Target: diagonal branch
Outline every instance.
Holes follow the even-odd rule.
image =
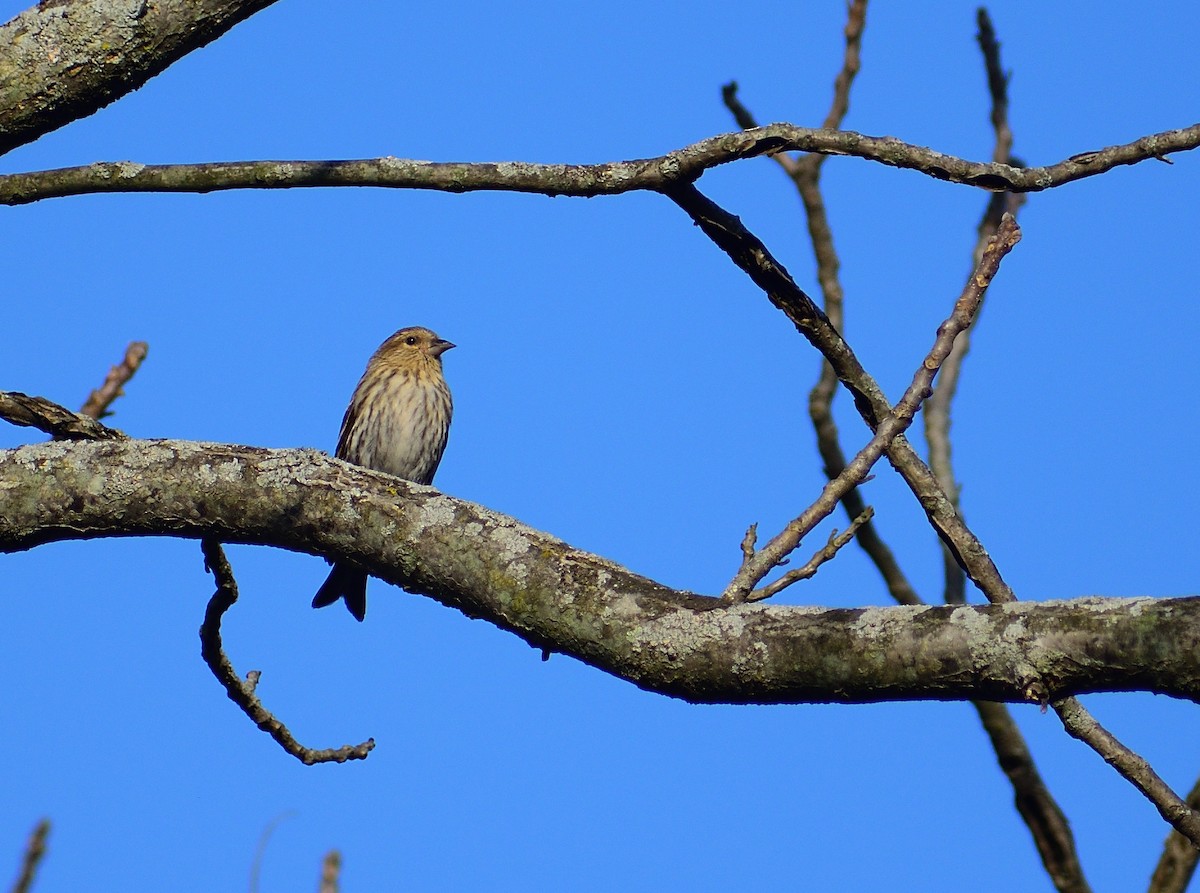
[[[30,396],[19,392],[0,391],[0,418],[18,426],[33,427],[46,433],[57,439],[119,440],[128,437],[123,432],[106,426],[87,415],[77,414],[43,398]]]
[[[79,413],[98,420],[111,414],[109,408],[116,399],[124,394],[123,387],[133,377],[148,353],[148,346],[146,342],[134,341],[127,346],[123,359],[119,364],[112,366],[100,388],[92,391]]]
[[[1151,878],[1147,893],[1184,893],[1193,877],[1200,854],[1200,850],[1186,837],[1173,829],[1164,843],[1163,851]],[[1187,806],[1194,810],[1200,810],[1200,781],[1196,781],[1186,800]]]
[[[1180,798],[1155,772],[1146,760],[1121,743],[1086,711],[1074,697],[1058,700],[1052,705],[1068,733],[1073,737],[1084,742],[1094,750],[1120,774],[1133,784],[1156,808],[1165,820],[1180,834],[1187,838],[1194,847],[1200,847],[1200,814]]]
[[[844,333],[844,294],[840,279],[840,263],[820,186],[820,175],[825,155],[811,154],[798,160],[785,153],[772,155],[793,181],[802,200],[817,267],[817,277],[822,293],[824,311],[834,329]],[[826,478],[832,480],[843,472],[847,463],[832,410],[832,403],[838,388],[837,376],[829,362],[823,359],[818,382],[809,394],[809,414],[813,424]],[[849,7],[845,35],[846,45],[842,68],[835,80],[834,98],[824,124],[826,128],[839,127],[849,108],[849,91],[860,66],[860,50],[866,10],[866,0],[855,0]],[[857,541],[876,567],[894,600],[901,604],[920,604],[921,600],[906,577],[894,554],[880,536],[874,523],[869,521],[858,530]],[[738,98],[736,83],[730,83],[722,89],[723,100],[741,127],[752,130],[758,126],[754,117]],[[851,489],[841,500],[847,515],[851,519],[861,517],[866,504],[857,489]]]
[[[38,868],[45,854],[46,848],[46,842],[50,829],[50,823],[48,819],[43,819],[38,822],[31,834],[22,857],[21,866],[17,877],[11,889],[12,893],[29,893],[36,877]]]
[[[0,69],[0,155],[32,141],[75,120],[90,115],[140,86],[187,54],[215,40],[239,22],[270,5],[275,0],[70,0],[42,0],[0,27],[0,55],[6,62]]]
[[[910,425],[924,400],[930,394],[934,377],[951,351],[958,335],[969,327],[1002,260],[1020,238],[1020,231],[1012,216],[1006,216],[954,306],[950,316],[940,325],[933,345],[914,375],[912,382],[901,399],[877,427],[871,440],[839,474],[825,485],[819,498],[764,547],[744,562],[722,597],[734,603],[746,599],[753,587],[799,545],[801,539],[833,511],[846,494],[864,480],[880,457]]]
[[[584,197],[648,190],[666,192],[677,184],[695,181],[708,169],[744,158],[792,150],[858,157],[894,167],[913,170],[935,178],[993,191],[1031,192],[1045,190],[1121,167],[1200,147],[1200,125],[1144,136],[1130,143],[1082,153],[1047,167],[1023,168],[992,162],[972,162],[888,137],[872,137],[852,132],[805,128],[782,122],[754,129],[714,136],[657,158],[587,165],[539,164],[520,162],[436,162],[393,158],[318,161],[280,160],[215,162],[202,164],[148,165],[132,162],[101,162],[83,166],[0,176],[0,204],[17,205],[55,197],[103,193],[162,192],[203,193],[234,189],[271,189],[360,186],[431,190],[457,193],[473,191],[504,191]]]
[[[869,505],[863,513],[854,519],[846,530],[839,532],[834,530],[827,541],[826,545],[816,552],[802,567],[789,571],[767,586],[752,591],[745,601],[760,601],[772,597],[785,588],[799,581],[812,578],[823,564],[833,559],[841,549],[852,540],[858,531],[873,517],[874,509]]]
[[[689,183],[666,193],[766,294],[771,303],[787,315],[799,331],[829,362],[841,383],[851,392],[857,410],[874,432],[893,408],[885,395],[826,316],[792,278],[761,241],[742,225],[740,220],[710,200]],[[888,447],[887,457],[917,498],[938,535],[948,545],[973,582],[994,604],[1016,600],[983,546],[966,525],[926,464],[901,434]]]

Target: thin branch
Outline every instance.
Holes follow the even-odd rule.
[[[977,712],[994,751],[999,765],[1012,786],[1015,807],[1029,829],[1043,865],[1056,889],[1062,893],[1090,893],[1091,889],[1084,876],[1068,820],[1044,783],[1026,743],[1007,706],[998,702],[974,700],[971,704]]]
[[[275,816],[265,827],[260,835],[257,845],[249,874],[248,893],[259,893],[261,880],[261,871],[268,844],[275,831],[282,822],[295,816],[296,812],[292,810],[287,810]]]
[[[1200,814],[1179,797],[1157,774],[1146,760],[1121,743],[1086,711],[1074,696],[1056,701],[1052,705],[1069,735],[1088,745],[1142,793],[1156,808],[1165,820],[1196,847],[1200,847]]]
[[[874,516],[874,507],[868,506],[860,516],[856,517],[844,532],[833,531],[824,547],[816,552],[804,566],[788,572],[767,586],[753,591],[746,598],[747,602],[759,601],[772,597],[785,588],[797,582],[814,577],[821,565],[832,559],[847,544],[851,541],[862,526]]]
[[[888,137],[871,137],[853,132],[805,128],[781,122],[763,127],[714,136],[657,158],[587,165],[539,164],[520,162],[433,162],[389,157],[353,160],[301,161],[241,161],[170,165],[148,165],[132,162],[98,162],[90,165],[0,176],[0,204],[17,205],[55,197],[103,193],[164,192],[202,193],[234,189],[269,189],[358,186],[436,190],[448,192],[505,191],[582,197],[619,194],[638,190],[667,191],[681,183],[691,183],[708,169],[744,158],[792,150],[859,157],[897,168],[914,170],[937,179],[994,191],[1037,192],[1121,167],[1200,147],[1200,125],[1148,135],[1126,144],[1082,152],[1048,167],[1022,168],[991,162],[972,162]]]
[[[935,390],[924,410],[924,429],[929,451],[929,464],[943,490],[959,510],[959,491],[951,459],[951,406],[956,394],[963,362],[970,348],[971,327],[959,335],[953,351],[944,365]],[[1000,57],[1000,46],[987,10],[981,7],[977,12],[978,33],[977,38],[983,57],[991,101],[990,119],[995,133],[993,161],[1009,164],[1013,137],[1008,121],[1008,77],[1003,70]],[[997,230],[1004,212],[1016,215],[1025,198],[1015,194],[996,194],[990,200],[979,225],[971,263],[976,266],[986,246]],[[943,545],[944,602],[961,603],[965,601],[965,576],[953,554]]]
[[[0,418],[19,426],[33,427],[46,433],[59,440],[116,440],[127,439],[127,435],[116,429],[108,427],[88,416],[75,413],[44,398],[29,396],[22,393],[0,391]]]
[[[761,242],[734,216],[703,195],[690,183],[665,193],[765,292],[769,300],[791,320],[799,332],[823,354],[854,398],[855,407],[874,432],[893,409],[885,395],[826,316]],[[947,543],[973,582],[993,604],[1013,601],[1015,597],[981,543],[968,528],[926,464],[918,456],[902,435],[892,441],[886,455],[918,500],[938,535]]]
[[[792,179],[802,201],[816,261],[824,311],[834,329],[844,333],[844,294],[840,279],[840,265],[820,186],[823,155],[812,154],[798,160],[783,152],[772,156]],[[837,376],[829,362],[823,359],[818,382],[810,393],[808,409],[814,428],[826,478],[831,480],[843,473],[847,463],[832,410],[832,403],[838,388]],[[834,98],[825,121],[825,127],[839,127],[849,107],[849,91],[860,64],[861,35],[865,25],[866,0],[856,0],[849,6],[845,36],[846,44],[842,68],[835,80]],[[880,536],[874,523],[869,521],[858,531],[857,542],[877,568],[890,594],[897,603],[913,605],[922,603],[891,550]],[[751,129],[758,126],[754,116],[737,98],[737,83],[729,83],[721,90],[725,103],[741,127]],[[841,502],[849,519],[860,517],[867,506],[856,487],[845,494]]]
[[[41,819],[35,827],[28,840],[22,859],[20,870],[11,889],[12,893],[29,893],[34,883],[39,865],[46,852],[46,841],[51,827],[48,819]]]
[[[993,153],[993,161],[1009,165],[1013,138],[1008,119],[1008,99],[1007,88],[1010,75],[1003,70],[1000,57],[1000,44],[986,8],[980,7],[977,11],[978,41],[984,58],[985,68],[991,99],[991,121],[996,137]]]
[[[1147,893],[1184,893],[1193,877],[1200,855],[1200,851],[1191,841],[1176,830],[1172,830],[1164,843],[1163,851],[1152,877]],[[1187,796],[1186,803],[1193,810],[1200,810],[1200,780],[1198,780]]]
[[[80,411],[81,414],[98,420],[112,414],[108,409],[114,401],[124,393],[123,387],[134,375],[147,355],[148,349],[146,342],[134,341],[129,344],[121,362],[111,367],[101,387],[92,391]]]
[[[977,700],[973,702],[1000,765],[1013,788],[1015,806],[1029,830],[1046,871],[1059,893],[1087,893],[1091,890],[1084,875],[1069,822],[1042,779],[1021,732],[1006,705]],[[944,490],[959,510],[959,492],[951,461],[950,414],[964,360],[969,348],[972,325],[958,335],[953,349],[942,368],[934,392],[925,405],[923,416],[930,467]],[[1002,71],[998,42],[986,9],[978,9],[979,40],[991,96],[991,120],[995,136],[993,161],[1008,163],[1013,138],[1008,122],[1007,76]],[[1006,211],[1015,217],[1025,198],[1011,193],[992,195],[979,225],[971,264],[976,267],[990,239],[994,236]],[[965,573],[943,542],[943,600],[949,604],[965,603]]]
[[[342,860],[340,850],[332,849],[325,856],[322,861],[321,872],[319,884],[319,893],[338,893]]]
[[[217,588],[208,604],[200,633],[202,658],[224,688],[228,696],[260,729],[268,734],[287,752],[307,765],[325,762],[342,762],[365,759],[375,746],[373,738],[358,745],[348,745],[334,749],[314,750],[301,745],[284,725],[262,706],[251,685],[243,682],[237,675],[223,650],[220,627],[223,615],[238,599],[237,585],[221,544],[214,539],[204,538],[201,545],[207,569],[212,572],[217,582]]]
[[[881,456],[910,425],[926,397],[930,394],[933,381],[946,357],[950,354],[956,337],[970,325],[1002,260],[1020,239],[1020,230],[1012,216],[1006,216],[948,317],[939,327],[933,345],[913,376],[912,382],[899,402],[877,426],[873,437],[837,477],[826,484],[819,498],[750,559],[745,561],[725,591],[723,598],[732,603],[745,600],[753,587],[798,546],[803,537],[834,510],[845,494],[862,482]]]

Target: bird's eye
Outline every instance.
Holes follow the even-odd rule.
[[[414,336],[409,335],[405,340],[405,343],[410,346],[416,345],[418,339]]]

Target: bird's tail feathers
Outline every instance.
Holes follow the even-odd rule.
[[[364,620],[366,609],[366,597],[367,573],[352,565],[344,562],[334,564],[332,570],[312,600],[312,607],[319,608],[333,604],[340,599],[344,599],[348,611],[360,622]]]

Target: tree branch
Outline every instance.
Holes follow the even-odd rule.
[[[109,408],[114,401],[124,393],[123,387],[134,375],[147,355],[148,349],[146,342],[134,341],[128,345],[121,363],[111,367],[101,387],[92,391],[81,409],[80,414],[98,420],[111,414]]]
[[[1178,832],[1183,835],[1196,847],[1200,847],[1200,813],[1189,807],[1155,772],[1146,760],[1121,743],[1086,711],[1073,696],[1055,702],[1053,706],[1068,733],[1092,748],[1120,774],[1133,784],[1158,810],[1160,814]]]
[[[272,0],[43,0],[0,27],[0,55],[6,62],[0,70],[0,155],[73,121],[91,114],[139,87],[182,57],[223,35],[234,25],[271,4]]]
[[[1154,871],[1147,893],[1184,893],[1193,877],[1200,854],[1200,850],[1186,837],[1173,829],[1164,843],[1163,851]],[[1200,810],[1200,781],[1197,781],[1187,796],[1186,803],[1191,810]]]
[[[950,355],[957,336],[969,327],[1002,260],[1020,239],[1020,231],[1011,215],[1006,217],[988,246],[949,316],[939,327],[933,346],[918,368],[909,387],[896,405],[878,425],[872,438],[838,476],[829,481],[816,501],[762,549],[744,562],[723,596],[727,601],[745,600],[752,587],[798,546],[801,539],[834,510],[847,493],[863,481],[879,458],[910,425],[924,400],[931,392],[933,380],[945,359]]]
[[[206,664],[225,689],[228,696],[243,712],[286,751],[307,765],[325,762],[342,762],[365,759],[376,745],[372,738],[358,745],[348,745],[338,748],[315,750],[300,744],[283,723],[264,708],[254,692],[261,674],[253,670],[245,683],[239,678],[223,649],[221,634],[221,622],[225,612],[238,600],[238,589],[231,567],[219,542],[205,537],[201,543],[206,569],[212,572],[217,582],[217,588],[207,606],[204,620],[200,628],[201,654]]]
[[[36,428],[58,439],[117,440],[128,437],[123,432],[106,426],[87,415],[74,413],[57,404],[43,398],[30,396],[19,392],[0,391],[0,418],[20,426]]]
[[[0,481],[7,508],[0,518],[0,552],[24,550],[48,542],[111,536],[166,535],[273,546],[356,562],[373,574],[515,633],[537,648],[553,648],[652,691],[700,703],[871,702],[904,699],[1041,701],[1089,691],[1144,690],[1200,700],[1200,599],[1084,599],[1059,603],[839,610],[760,604],[724,607],[715,599],[671,589],[487,509],[308,450],[280,450],[168,440],[49,443],[0,451]]]
[[[38,822],[31,834],[26,846],[22,859],[20,871],[11,889],[12,893],[29,893],[36,877],[38,867],[46,851],[46,842],[50,829],[50,823],[48,819],[43,819]]]
[[[799,331],[829,362],[841,383],[851,392],[856,408],[873,432],[886,419],[893,408],[875,380],[862,366],[847,343],[824,314],[757,237],[747,230],[738,218],[704,196],[694,185],[686,184],[666,193],[691,217],[698,227],[764,291],[772,304],[785,313]],[[954,505],[941,488],[933,474],[901,434],[892,441],[886,455],[924,508],[927,518],[980,591],[994,604],[1016,600],[982,544],[958,514]]]
[[[768,585],[747,594],[746,601],[760,601],[772,597],[789,586],[799,581],[812,578],[823,564],[834,558],[839,551],[854,538],[855,534],[873,517],[874,511],[873,507],[867,506],[863,513],[854,519],[846,530],[841,532],[833,531],[824,546],[813,555],[802,567],[789,571]]]
[[[132,162],[103,162],[82,166],[0,176],[0,204],[18,205],[55,197],[102,193],[163,192],[205,193],[224,190],[364,186],[433,190],[449,192],[504,191],[585,197],[648,190],[666,192],[681,183],[691,183],[708,169],[740,159],[791,150],[860,157],[894,167],[914,170],[935,178],[993,191],[1031,192],[1044,190],[1130,164],[1200,147],[1200,124],[1143,137],[1131,143],[1081,153],[1048,167],[1020,168],[993,162],[971,162],[888,137],[871,137],[852,132],[805,128],[784,122],[749,130],[715,136],[656,158],[586,165],[542,164],[519,162],[435,162],[394,158],[312,161],[241,161],[170,165],[148,165]]]
[[[772,155],[792,180],[802,201],[817,267],[817,277],[822,293],[824,311],[832,327],[841,334],[844,330],[844,293],[840,280],[840,263],[820,186],[820,176],[824,155],[812,154],[798,160],[785,153]],[[826,478],[832,480],[843,472],[847,463],[832,410],[832,404],[838,388],[838,378],[829,362],[823,359],[818,381],[810,393],[808,409],[814,428]],[[860,65],[859,53],[866,12],[866,0],[855,0],[848,9],[843,66],[835,80],[834,98],[824,124],[826,128],[839,128],[849,107],[849,91]],[[922,602],[871,520],[861,526],[855,539],[875,565],[896,603],[914,605]],[[737,84],[731,82],[721,90],[725,103],[741,128],[750,129],[758,127],[754,117],[737,97]],[[860,518],[867,506],[856,487],[843,496],[842,503],[849,519]]]

